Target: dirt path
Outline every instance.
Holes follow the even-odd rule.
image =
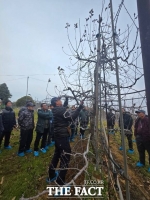
[[[130,157],[127,156],[128,160],[128,173],[131,181],[130,184],[131,200],[150,200],[150,184],[149,177],[143,177],[143,176],[138,168],[135,167],[135,164]],[[110,137],[110,146],[112,154],[116,162],[123,168],[123,152],[118,150],[118,147],[120,146],[117,145],[112,137]],[[125,181],[122,177],[119,178],[120,182],[122,188],[125,188]],[[125,190],[123,192],[125,195]]]

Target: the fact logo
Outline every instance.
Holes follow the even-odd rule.
[[[63,187],[53,186],[47,186],[48,194],[49,199],[51,197],[69,197],[70,195],[70,199],[72,197],[82,196],[80,197],[98,197],[96,198],[102,197],[102,190],[104,189],[103,182],[104,181],[86,180],[84,182],[84,186],[67,186]]]

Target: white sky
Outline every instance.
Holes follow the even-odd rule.
[[[64,68],[69,65],[69,57],[62,52],[62,45],[66,50],[68,45],[67,33],[65,27],[67,21],[72,27],[70,34],[72,37],[74,34],[73,24],[79,21],[80,17],[81,29],[85,22],[85,18],[89,16],[89,11],[93,8],[95,18],[97,18],[101,11],[102,0],[0,0],[0,84],[5,82],[7,85],[12,95],[12,100],[15,101],[26,94],[26,80],[29,75],[29,88],[28,92],[34,99],[43,100],[46,96],[46,88],[49,77],[52,81],[49,85],[49,93],[55,96],[54,85],[60,86],[64,88],[62,83],[58,75],[57,67],[60,66]],[[136,0],[126,0],[125,4],[133,17],[133,13],[136,12]],[[128,23],[124,15],[121,15],[119,20],[121,21],[121,29],[124,29]],[[115,13],[121,0],[113,0],[114,11]],[[42,75],[44,74],[51,74],[49,75]],[[15,76],[17,75],[24,75],[22,76]]]

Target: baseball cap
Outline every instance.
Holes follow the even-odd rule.
[[[143,110],[138,110],[134,112],[137,113],[141,113],[145,114],[145,111]]]
[[[26,105],[26,107],[34,107],[35,106],[32,102],[28,102]]]
[[[55,97],[51,99],[51,104],[52,106],[56,106],[56,102],[62,98],[59,97]]]

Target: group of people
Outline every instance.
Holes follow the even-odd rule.
[[[30,148],[31,143],[33,138],[34,122],[34,108],[33,110],[34,105],[32,102],[28,102],[25,107],[21,108],[18,114],[18,121],[16,118],[15,113],[12,108],[12,102],[9,100],[5,102],[5,107],[2,111],[0,115],[0,146],[1,146],[3,138],[4,138],[4,149],[10,149],[13,147],[9,145],[10,141],[10,138],[12,130],[17,127],[17,120],[20,127],[20,136],[18,152],[18,156],[24,156],[26,151],[27,154],[33,151]],[[43,138],[41,133],[40,140],[42,136],[41,149],[41,151],[45,152],[44,151],[45,143],[47,138],[48,130],[50,122],[49,119],[51,119],[51,113],[47,108],[45,113],[44,113],[47,117],[47,113],[50,115],[46,118],[49,120],[45,121],[48,123],[46,125],[41,123],[40,125],[41,129],[42,127],[46,129],[47,131],[44,136],[44,134],[43,133]],[[34,145],[34,150],[36,153],[39,144],[38,143],[39,135],[41,130],[38,130],[39,126],[36,126],[37,132],[36,139]],[[38,112],[39,118],[38,116],[38,121],[40,121],[40,117],[45,108],[45,104],[41,104],[41,108]]]
[[[57,183],[60,185],[65,185],[65,178],[67,171],[63,169],[59,172],[55,170],[60,159],[60,168],[67,168],[70,160],[70,155],[71,151],[70,142],[74,142],[74,138],[78,131],[78,127],[80,123],[80,138],[84,140],[84,134],[89,122],[89,113],[83,103],[82,101],[78,107],[72,106],[71,109],[68,109],[68,100],[67,96],[63,105],[60,97],[55,97],[51,99],[51,105],[48,106],[46,103],[42,103],[40,108],[36,111],[38,116],[36,126],[34,120],[34,103],[30,101],[27,102],[25,107],[20,109],[18,114],[17,121],[16,118],[15,113],[12,108],[12,102],[9,100],[5,102],[5,107],[0,114],[0,148],[4,137],[4,149],[11,149],[10,142],[11,131],[19,125],[20,131],[20,136],[18,152],[18,156],[24,157],[26,153],[31,153],[32,149],[30,148],[33,137],[33,132],[35,128],[36,133],[36,137],[34,143],[34,156],[39,156],[39,152],[46,153],[47,149],[51,146],[55,145],[55,149],[53,158],[49,167],[49,176],[46,181],[49,183],[57,179]],[[38,147],[40,143],[40,148]]]
[[[135,139],[139,156],[139,163],[138,161],[136,165],[137,167],[141,167],[145,166],[145,154],[146,150],[148,152],[149,160],[149,164],[150,165],[150,128],[149,120],[144,110],[138,110],[134,112],[137,114],[137,117],[134,124],[133,125],[133,119],[130,113],[128,112],[123,108],[122,107],[123,119],[124,137],[126,136],[128,141],[128,148],[129,146],[128,153],[130,154],[134,154],[133,143],[132,137],[134,132]],[[116,120],[115,114],[114,114],[112,109],[111,108],[107,114],[107,127],[109,131],[109,134],[114,134],[115,118]],[[119,120],[120,134],[121,132],[121,127],[120,118],[119,116]],[[119,148],[119,150],[123,150],[123,146],[121,145]],[[150,166],[148,167],[148,171],[150,172]]]
[[[33,139],[33,132],[35,128],[36,134],[34,145],[34,156],[39,156],[39,152],[46,153],[47,149],[51,146],[55,145],[54,154],[49,167],[49,177],[47,178],[47,182],[50,183],[55,180],[59,185],[65,185],[65,178],[67,171],[68,166],[70,159],[71,151],[70,142],[74,142],[74,138],[77,134],[78,130],[78,126],[80,125],[80,138],[84,140],[84,134],[89,122],[89,113],[82,101],[78,107],[72,106],[71,109],[68,109],[68,100],[67,96],[63,105],[60,97],[55,97],[51,99],[51,105],[48,106],[46,103],[42,103],[40,108],[37,111],[38,118],[35,126],[34,119],[34,103],[30,101],[27,102],[25,107],[21,108],[19,111],[17,121],[16,119],[15,113],[12,108],[12,102],[9,100],[5,102],[5,107],[0,114],[0,147],[4,137],[4,149],[10,149],[12,148],[9,143],[12,130],[17,127],[17,122],[18,122],[20,129],[20,136],[18,152],[18,156],[22,157],[27,153],[33,152],[30,146]],[[137,147],[139,154],[139,162],[135,165],[142,168],[145,164],[145,151],[147,150],[149,157],[149,164],[150,162],[150,129],[148,117],[146,115],[144,110],[137,110],[137,118],[134,125],[134,134],[136,141]],[[123,108],[122,110],[123,116],[124,136],[126,136],[128,140],[128,147],[129,145],[128,153],[133,154],[134,152],[133,146],[132,135],[133,119],[130,113]],[[113,134],[115,129],[114,130],[115,120],[115,115],[111,109],[107,114],[107,125],[109,133]],[[56,168],[59,162],[60,160],[60,171],[56,171]],[[119,118],[119,126],[121,129],[120,116]],[[122,144],[118,150],[123,150]],[[150,173],[150,166],[148,170]],[[0,103],[2,102],[0,99]]]
[[[17,127],[16,122],[17,121],[20,128],[20,143],[18,151],[18,156],[22,156],[26,155],[23,153],[29,153],[33,151],[30,148],[31,143],[33,138],[33,133],[34,127],[37,134],[36,133],[36,138],[34,144],[34,155],[37,156],[39,155],[39,144],[41,139],[41,143],[40,150],[41,152],[46,153],[46,150],[50,147],[48,146],[53,146],[55,144],[54,137],[54,119],[52,111],[54,107],[53,100],[49,107],[46,103],[42,103],[40,108],[37,110],[38,118],[36,125],[36,127],[34,123],[34,106],[35,106],[31,100],[27,102],[25,107],[22,107],[19,111],[17,120],[14,112],[12,108],[12,104],[9,100],[5,103],[5,107],[1,113],[0,118],[1,118],[0,129],[0,146],[4,137],[4,147],[5,149],[9,149],[13,148],[9,145],[10,140],[10,136],[13,129]],[[68,123],[67,130],[70,134],[69,139],[70,142],[74,142],[74,139],[77,134],[79,125],[80,123],[80,138],[83,139],[84,137],[84,133],[87,128],[89,121],[89,113],[86,108],[85,105],[82,110],[80,112],[78,117],[74,120],[73,119],[69,122]],[[69,108],[68,110],[68,99],[64,104],[64,106],[70,115],[74,113],[76,109],[77,108],[73,105],[70,110]]]

